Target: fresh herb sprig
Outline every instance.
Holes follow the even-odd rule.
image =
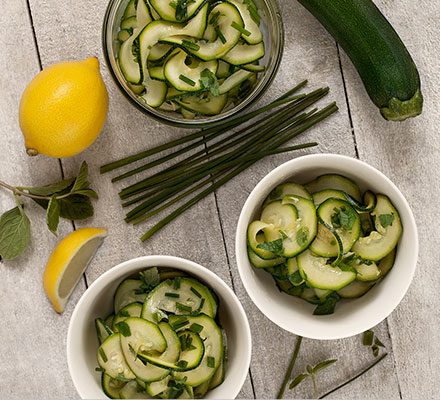
[[[385,346],[375,334],[372,330],[368,330],[363,333],[362,342],[363,345],[371,348],[374,357],[378,357],[381,348],[385,349]]]
[[[24,252],[30,242],[31,234],[30,227],[31,223],[25,212],[25,206],[22,201],[23,197],[34,201],[46,210],[46,222],[50,231],[56,235],[60,218],[75,220],[87,219],[93,215],[93,206],[90,199],[97,199],[98,195],[90,186],[88,179],[88,168],[87,163],[83,162],[76,178],[66,179],[47,185],[39,187],[32,187],[12,186],[0,180],[0,187],[11,191],[15,198],[16,206],[3,214],[0,218],[0,257],[5,260],[11,260],[16,258]]]

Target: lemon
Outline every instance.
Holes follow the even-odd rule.
[[[82,228],[71,233],[61,240],[50,256],[46,266],[43,278],[44,289],[56,312],[62,313],[70,296],[85,270],[88,264],[108,232],[104,229],[96,228]]]
[[[25,141],[26,150],[29,155],[43,154],[50,157],[68,157],[73,156],[83,151],[93,143],[100,133],[105,122],[108,109],[108,93],[100,73],[98,59],[94,57],[85,60],[60,63],[48,67],[43,70],[29,83],[22,96],[19,111],[19,122]]]

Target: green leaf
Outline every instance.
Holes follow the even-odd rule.
[[[376,345],[380,347],[385,348],[385,346],[376,336],[374,341],[375,345]]]
[[[98,199],[98,195],[93,189],[87,188],[89,189],[84,189],[75,191],[75,194],[82,195],[91,198]]]
[[[55,195],[53,195],[50,200],[48,204],[48,207],[46,213],[46,219],[47,225],[49,229],[52,233],[56,235],[60,217],[60,204]]]
[[[373,343],[374,336],[374,332],[370,330],[368,330],[363,333],[363,337],[362,342],[364,346],[371,346]]]
[[[127,337],[131,336],[131,331],[129,326],[126,322],[122,321],[116,324],[117,331],[120,333],[125,337]]]
[[[292,389],[299,385],[301,382],[305,380],[308,376],[307,374],[299,374],[299,375],[295,377],[289,386],[289,389]]]
[[[22,254],[28,245],[30,238],[30,222],[23,210],[21,206],[18,206],[4,213],[0,218],[0,256],[5,260],[12,260]]]
[[[74,178],[70,179],[67,179],[41,187],[27,187],[19,188],[25,190],[31,194],[41,196],[52,196],[52,195],[63,191],[71,187],[75,180]]]
[[[215,96],[219,96],[220,92],[219,91],[219,84],[216,76],[213,72],[206,68],[201,72],[200,77],[200,81],[203,88],[209,90],[212,95]]]
[[[283,241],[282,239],[278,239],[271,242],[264,242],[257,245],[257,248],[261,248],[262,249],[273,253],[276,255],[282,255],[283,251]]]
[[[334,209],[335,213],[331,216],[331,220],[332,224],[335,228],[341,228],[347,231],[349,231],[352,229],[357,217],[357,213],[352,207],[348,206],[342,206],[342,207]]]
[[[153,266],[153,268],[146,269],[145,271],[139,273],[139,277],[142,282],[140,289],[143,293],[147,293],[149,292],[160,283],[160,276],[157,268]]]
[[[296,236],[296,240],[299,246],[304,246],[308,241],[309,229],[306,227],[301,227],[297,232]]]
[[[85,196],[75,194],[68,197],[62,199],[58,199],[60,206],[60,217],[71,220],[81,220],[86,219],[90,217],[94,214],[93,206],[89,198]],[[47,209],[49,200],[33,199],[36,203],[40,205],[42,208]]]
[[[294,271],[296,272],[291,275],[288,275],[288,279],[293,286],[297,286],[301,285],[304,281],[299,271]]]
[[[182,21],[186,19],[188,14],[187,12],[188,0],[175,0],[175,16],[177,21]]]
[[[315,309],[313,313],[315,315],[326,315],[333,314],[336,304],[339,300],[340,298],[338,294],[334,292],[327,296],[324,302],[318,305]]]
[[[84,160],[80,168],[79,172],[76,178],[73,186],[71,190],[72,194],[80,190],[87,189],[89,188],[90,184],[87,179],[88,179],[88,166],[87,164]]]
[[[327,368],[333,364],[338,360],[336,359],[330,359],[328,360],[327,360],[320,362],[314,366],[312,372],[315,374],[326,368]]]
[[[382,214],[380,215],[379,216],[379,221],[383,228],[387,228],[388,226],[392,226],[392,224],[394,220],[394,215],[392,214]]]

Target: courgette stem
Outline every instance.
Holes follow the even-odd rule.
[[[292,95],[297,92],[307,84],[307,80],[304,80],[286,93],[281,96],[274,101],[258,109],[242,115],[239,115],[226,121],[196,132],[160,145],[139,153],[124,158],[120,160],[103,165],[100,169],[100,173],[105,173],[124,166],[163,151],[169,149],[214,132],[227,131],[227,129],[241,124],[265,112],[278,107],[291,101]]]
[[[208,188],[204,190],[178,208],[156,224],[147,231],[141,238],[142,242],[150,238],[161,229],[180,215],[180,214],[189,209],[211,193],[254,164],[257,160],[253,161],[248,161],[233,170],[219,180],[215,182]],[[303,132],[324,119],[333,113],[338,109],[334,103],[332,103],[312,116],[294,131],[291,135],[296,136]]]

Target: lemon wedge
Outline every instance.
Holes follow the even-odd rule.
[[[103,241],[107,234],[107,230],[99,228],[82,228],[71,233],[59,242],[50,256],[46,266],[43,278],[44,289],[47,296],[56,312],[62,313],[70,296],[92,258]]]

